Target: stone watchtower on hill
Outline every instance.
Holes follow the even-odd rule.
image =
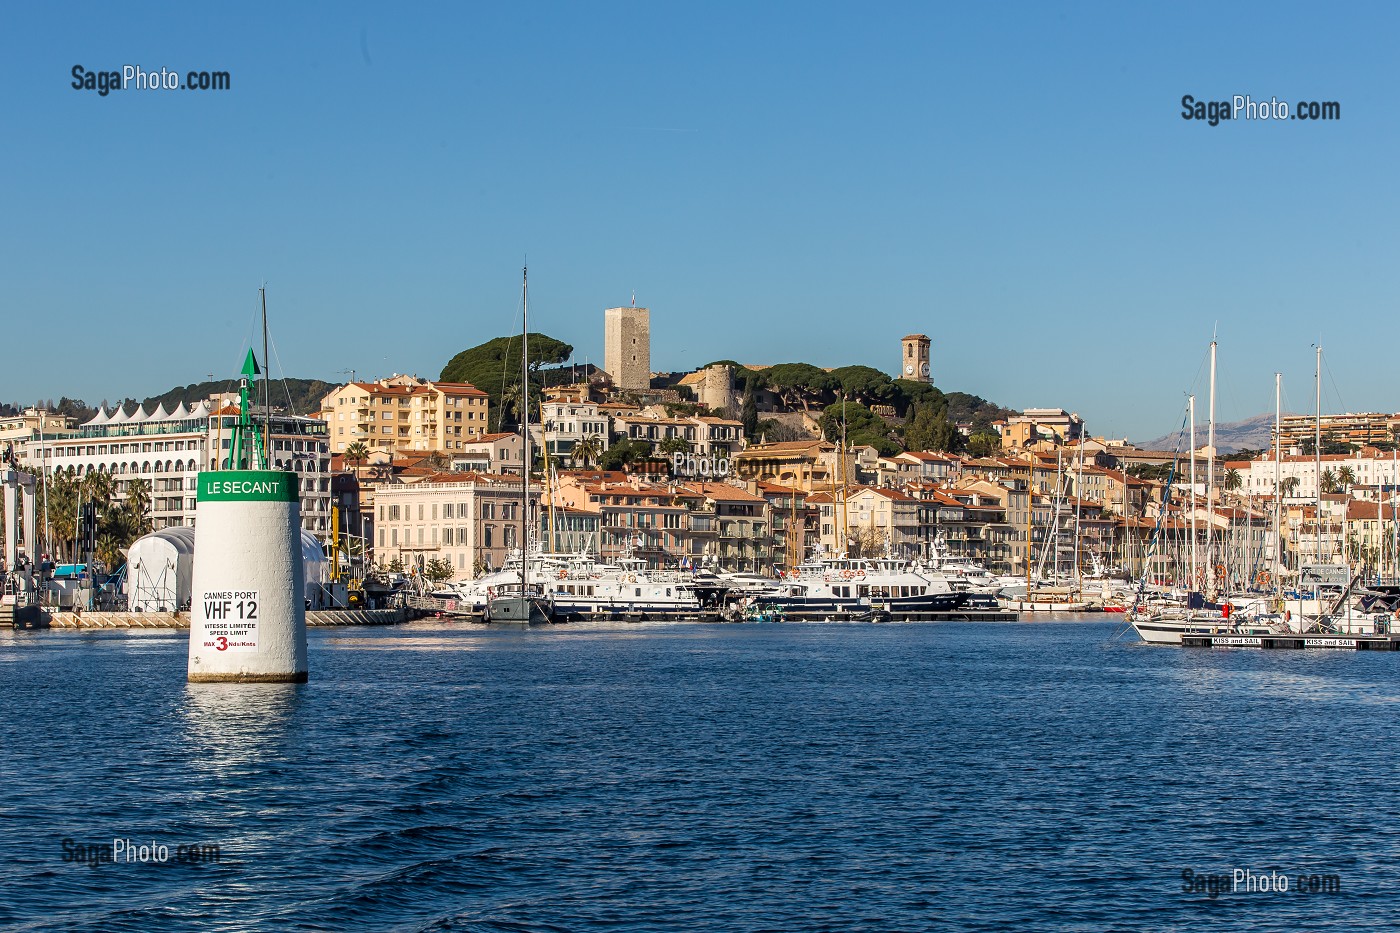
[[[649,309],[632,306],[605,309],[605,357],[604,366],[618,388],[644,390],[651,388]]]
[[[697,394],[700,403],[721,413],[724,418],[734,417],[737,413],[739,406],[736,398],[732,371],[728,365],[715,365],[702,370],[703,378]]]
[[[895,377],[926,383],[932,382],[930,354],[931,341],[928,336],[919,334],[905,336],[901,342],[901,359],[899,367],[895,373]]]

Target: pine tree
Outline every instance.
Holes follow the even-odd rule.
[[[758,416],[754,380],[751,379],[747,381],[742,403],[741,416],[742,428],[746,437],[751,441],[755,439],[758,429]]]

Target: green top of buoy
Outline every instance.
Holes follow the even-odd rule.
[[[251,381],[255,376],[261,373],[253,351],[250,347],[241,374],[246,377]]]

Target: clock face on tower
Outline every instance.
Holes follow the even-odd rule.
[[[929,363],[925,362],[920,365],[920,375],[924,377],[928,376],[930,372]]]
[[[913,364],[907,364],[905,368],[906,374],[912,375],[914,371],[914,367]]]

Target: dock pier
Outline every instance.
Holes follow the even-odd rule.
[[[1368,650],[1391,651],[1400,650],[1400,635],[1356,635],[1321,633],[1315,634],[1242,634],[1195,632],[1188,632],[1183,635],[1182,644],[1186,647],[1254,648],[1272,650]]]

